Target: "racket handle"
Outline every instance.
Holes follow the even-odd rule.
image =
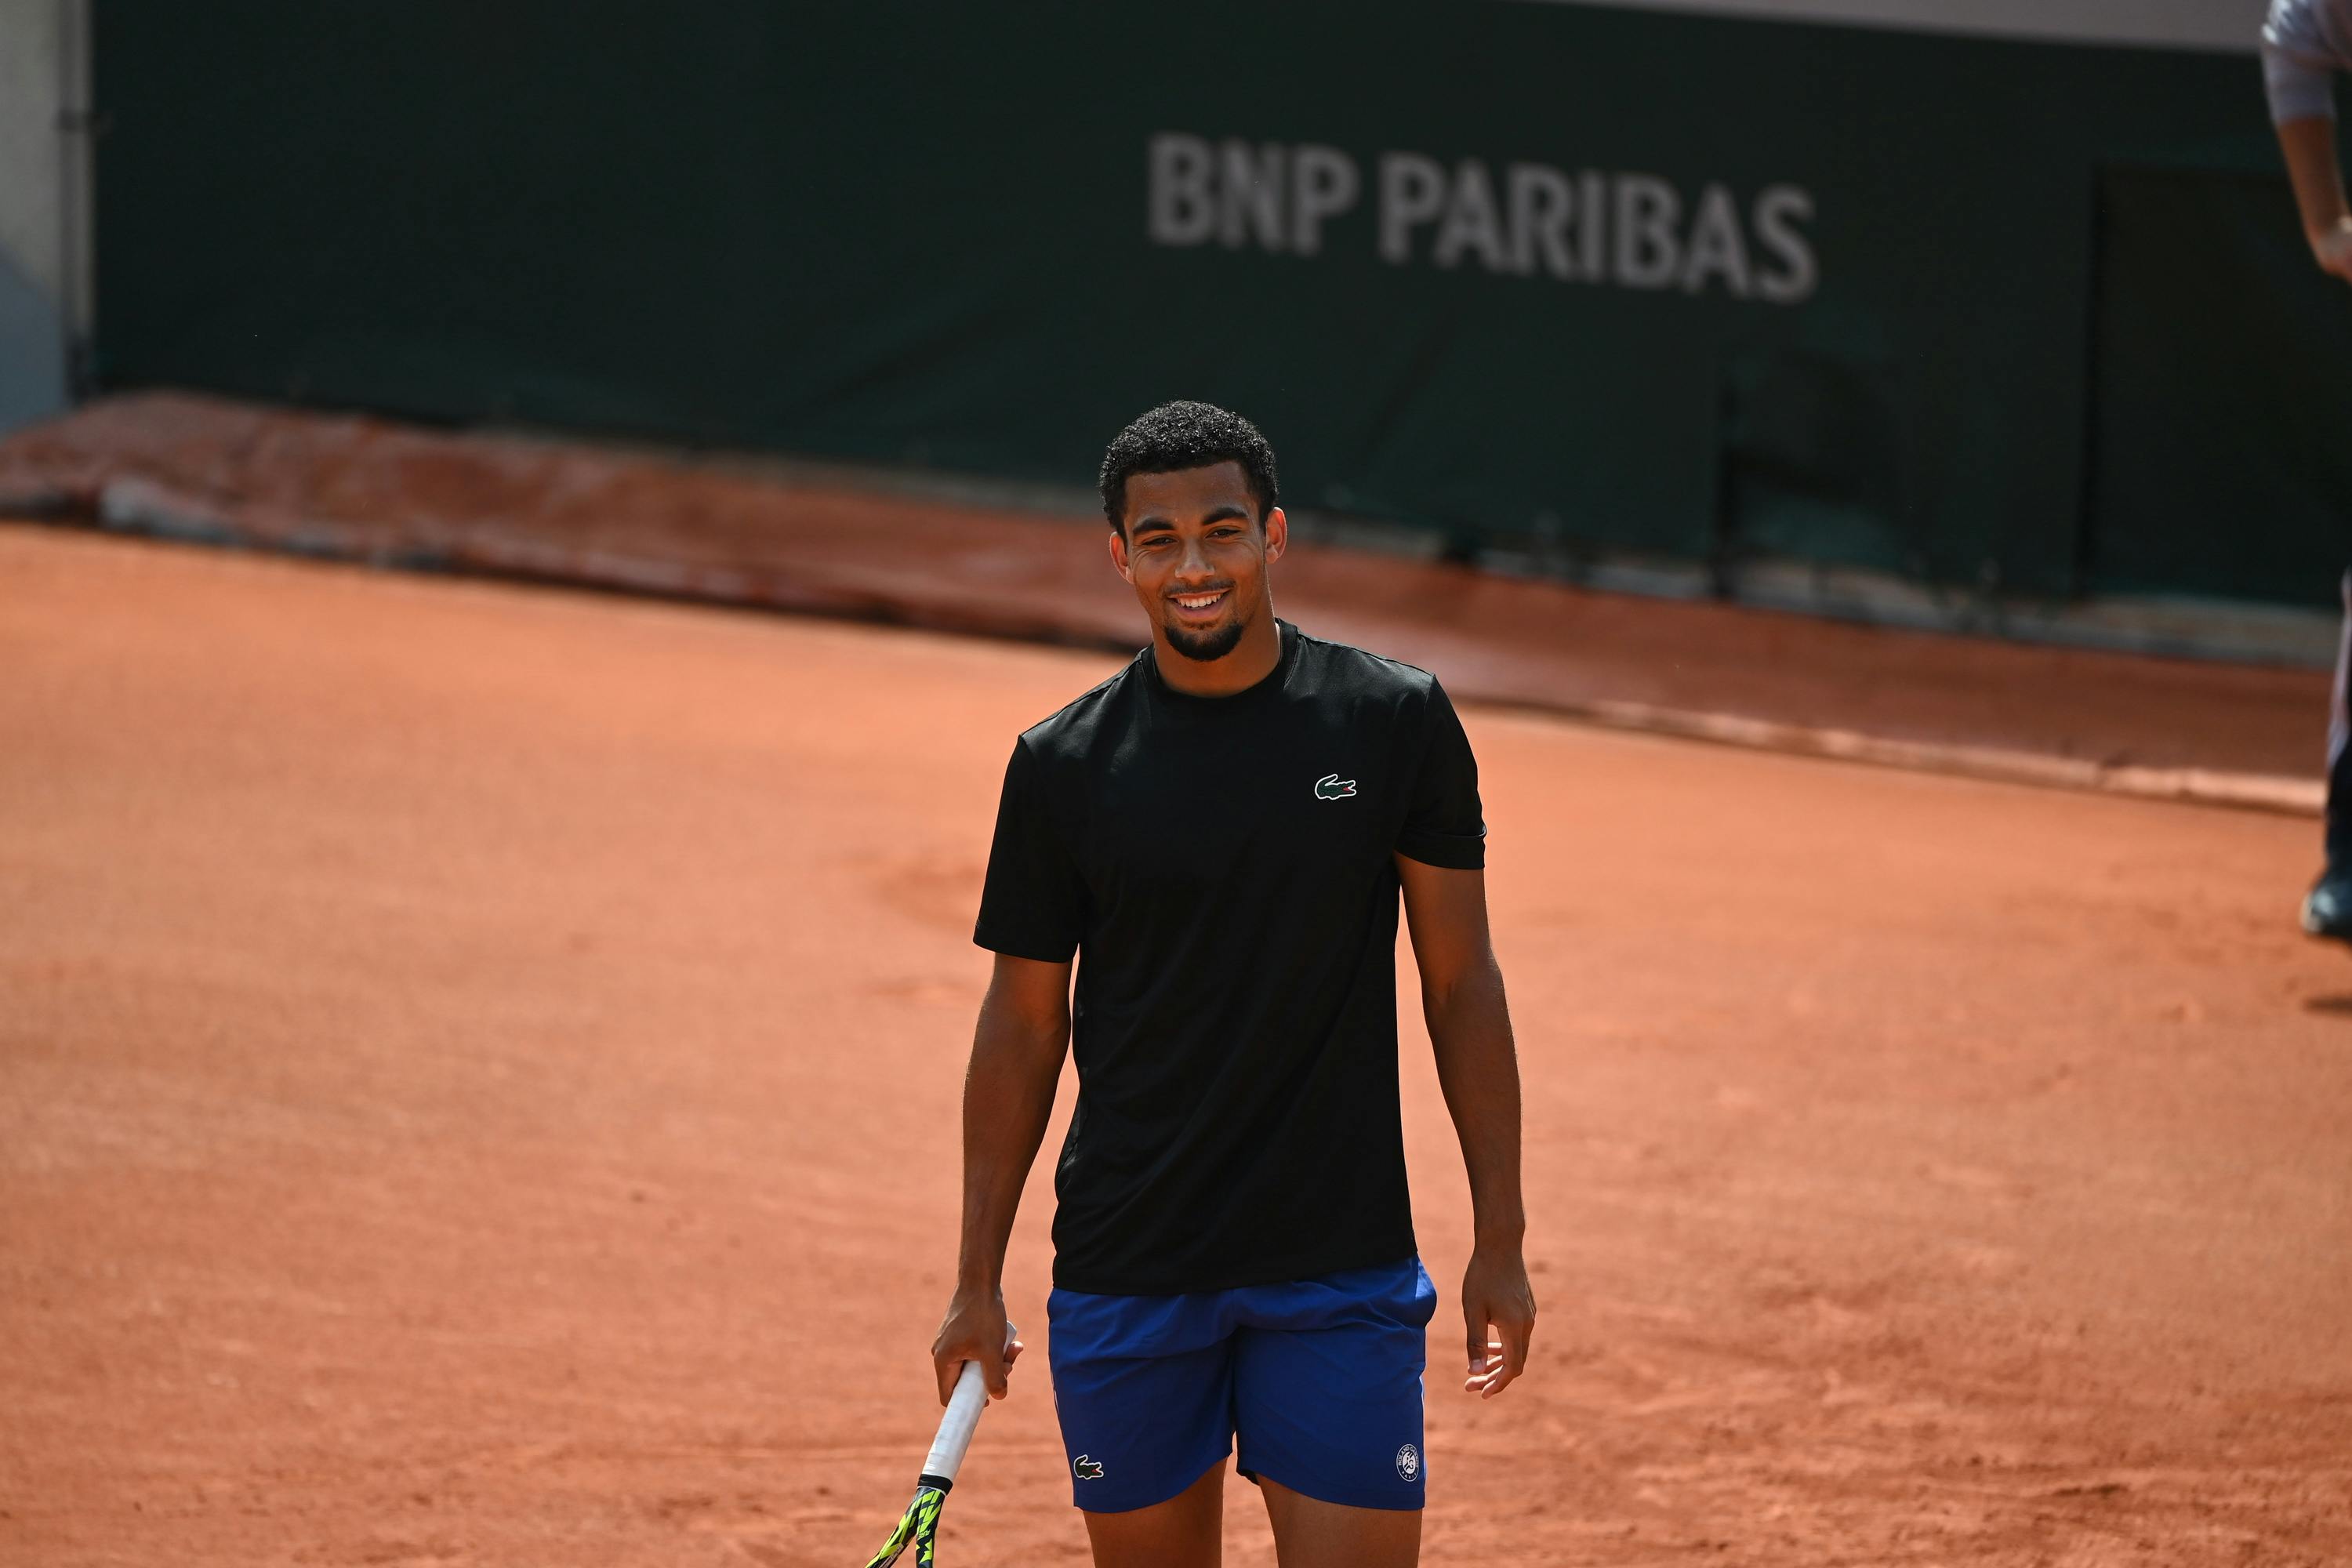
[[[934,1485],[943,1491],[952,1483],[967,1451],[979,1419],[989,1401],[983,1371],[979,1362],[964,1362],[933,1445],[924,1465],[921,1485]],[[1008,1342],[1013,1331],[1007,1323]]]

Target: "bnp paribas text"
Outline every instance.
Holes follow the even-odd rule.
[[[1798,304],[1816,291],[1821,273],[1811,233],[1815,204],[1806,188],[1775,183],[1749,191],[1714,182],[1679,182],[1654,173],[1563,168],[1538,162],[1439,158],[1404,150],[1364,159],[1328,145],[1219,140],[1168,132],[1150,137],[1147,147],[1149,238],[1160,246],[1250,250],[1304,258],[1330,254],[1338,245],[1363,244],[1383,263],[1631,289],[1719,295],[1775,305]]]

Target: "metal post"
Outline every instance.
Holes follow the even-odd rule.
[[[63,328],[67,391],[71,399],[81,402],[95,390],[94,174],[95,140],[100,129],[93,108],[91,55],[91,0],[58,0],[59,87],[58,121],[59,156],[59,312]]]

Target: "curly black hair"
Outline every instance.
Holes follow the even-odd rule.
[[[1205,402],[1180,400],[1159,405],[1133,421],[1112,440],[1103,458],[1098,481],[1103,508],[1113,527],[1123,534],[1127,481],[1131,475],[1170,472],[1235,461],[1241,468],[1262,523],[1279,500],[1276,457],[1266,438],[1247,418]]]

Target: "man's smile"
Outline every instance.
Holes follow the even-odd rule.
[[[1205,592],[1171,594],[1169,598],[1185,616],[1204,616],[1217,609],[1229,595],[1232,588],[1228,585]]]

